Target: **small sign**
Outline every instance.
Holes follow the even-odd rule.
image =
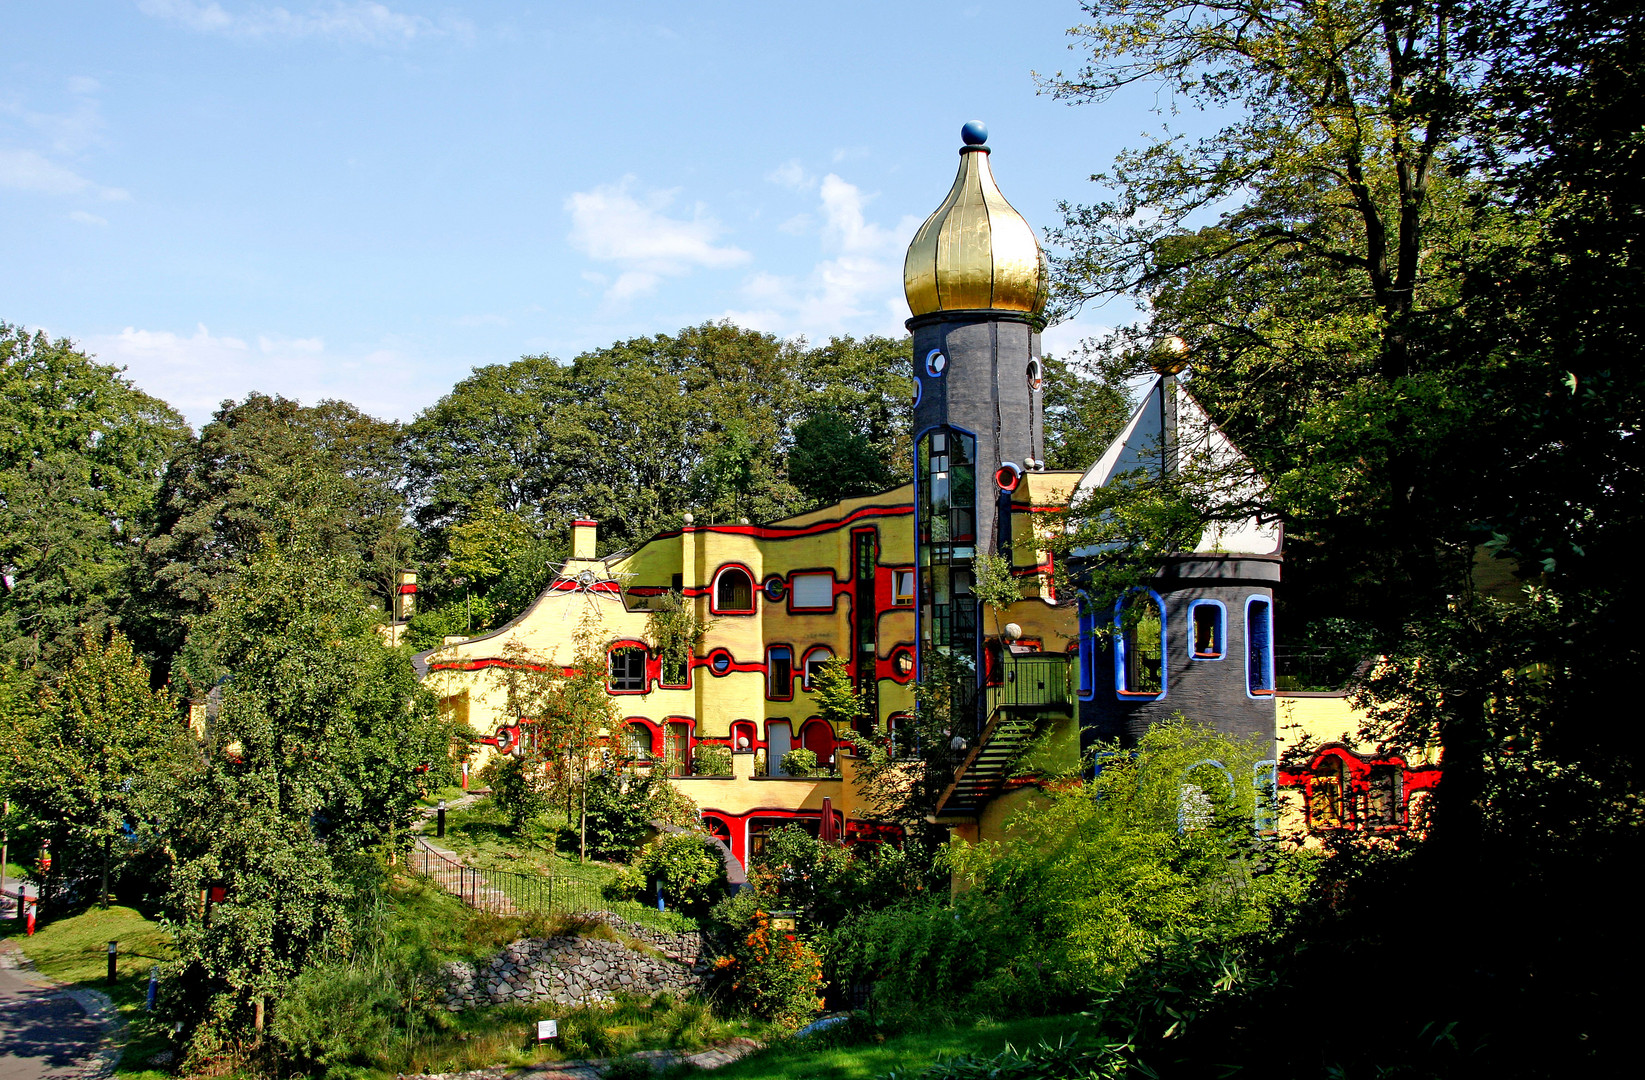
[[[551,1019],[546,1020],[540,1020],[537,1025],[537,1035],[538,1041],[543,1041],[557,1037],[557,1020]]]
[[[774,916],[771,920],[771,927],[774,930],[785,931],[794,931],[796,928],[796,919],[791,916]]]

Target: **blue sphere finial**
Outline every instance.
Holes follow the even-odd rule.
[[[962,139],[966,145],[977,146],[985,144],[988,137],[987,126],[982,121],[973,120],[964,124],[961,131]]]

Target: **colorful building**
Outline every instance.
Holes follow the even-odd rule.
[[[1278,784],[1301,791],[1297,827],[1405,827],[1412,795],[1432,785],[1433,764],[1374,759],[1357,752],[1349,735],[1358,726],[1340,699],[1332,709],[1277,691],[1273,605],[1282,565],[1282,536],[1274,525],[1255,520],[1208,531],[1193,551],[1173,555],[1122,604],[1142,604],[1141,612],[1097,611],[1053,590],[1047,524],[1079,494],[1138,469],[1169,474],[1192,460],[1218,462],[1237,477],[1242,461],[1167,364],[1109,450],[1085,472],[1046,471],[1039,319],[1046,304],[1048,273],[1032,229],[1003,198],[992,177],[985,129],[968,123],[953,188],[915,236],[904,264],[915,381],[912,484],[766,524],[682,525],[625,554],[595,557],[597,522],[574,522],[571,556],[553,583],[520,617],[492,634],[452,643],[420,658],[444,709],[484,734],[482,756],[530,744],[531,719],[507,714],[506,675],[509,664],[571,665],[579,626],[595,625],[605,656],[607,687],[623,716],[606,749],[613,760],[665,763],[738,858],[746,859],[769,828],[796,821],[851,843],[884,835],[861,811],[848,744],[819,714],[811,683],[820,663],[838,656],[882,728],[893,731],[914,706],[910,683],[923,670],[953,671],[958,714],[952,736],[964,759],[931,818],[968,837],[999,835],[1009,811],[1037,790],[1018,759],[1031,738],[1050,769],[1067,768],[1096,740],[1135,740],[1148,725],[1178,712],[1273,748],[1251,782],[1270,795]],[[659,654],[647,636],[648,616],[672,592],[711,625],[685,664]],[[1021,582],[1020,599],[1003,613],[987,610],[974,593],[979,559],[1002,556]],[[1314,740],[1340,720],[1344,729],[1301,770],[1278,768],[1291,736]],[[695,750],[706,743],[732,749],[732,776],[691,776]],[[786,776],[782,757],[801,746],[814,752],[826,776]],[[1099,620],[1113,620],[1114,635],[1096,635]]]

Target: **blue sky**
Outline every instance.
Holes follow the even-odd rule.
[[[1058,199],[1091,200],[1090,174],[1159,123],[1144,98],[1076,109],[1037,94],[1032,74],[1076,66],[1063,32],[1081,16],[1072,1],[999,3],[426,3],[421,0],[104,0],[12,0],[0,17],[0,207],[8,256],[0,261],[0,319],[72,337],[201,424],[220,400],[260,389],[308,400],[341,396],[376,414],[408,419],[476,366],[544,352],[566,359],[621,338],[722,318],[789,336],[902,331],[901,262],[908,238],[952,182],[961,123],[975,117],[989,124],[995,172],[1007,197],[1038,228],[1055,223]],[[1047,333],[1048,351],[1131,313],[1117,303]]]

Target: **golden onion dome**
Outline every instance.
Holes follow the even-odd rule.
[[[974,120],[963,127],[959,170],[949,194],[916,233],[905,258],[905,294],[914,317],[940,311],[986,309],[1041,314],[1047,304],[1048,276],[1045,258],[1030,225],[1001,195],[990,170],[986,127]]]

